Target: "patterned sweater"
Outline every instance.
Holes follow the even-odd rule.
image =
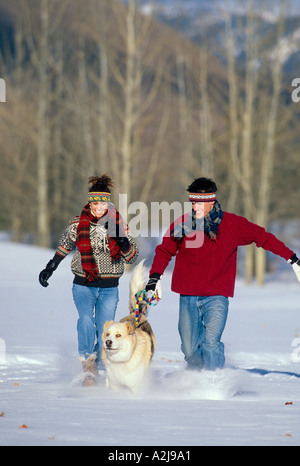
[[[74,275],[74,283],[87,286],[100,287],[114,287],[118,286],[119,279],[124,272],[124,263],[131,264],[135,262],[138,256],[138,250],[137,246],[130,235],[127,235],[130,245],[129,251],[122,252],[122,258],[112,261],[110,255],[110,251],[107,236],[107,231],[104,226],[105,218],[95,223],[90,222],[90,239],[94,257],[98,267],[99,273],[99,280],[87,283],[85,280],[85,273],[81,264],[81,255],[76,246],[77,230],[80,217],[77,216],[70,220],[66,229],[63,233],[56,251],[56,255],[61,259],[65,258],[71,251],[76,250],[71,263],[71,270]]]

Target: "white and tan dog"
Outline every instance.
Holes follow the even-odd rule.
[[[136,395],[141,392],[155,348],[155,338],[151,327],[146,318],[142,316],[137,327],[135,320],[135,309],[136,301],[135,294],[139,291],[144,289],[146,284],[145,276],[144,260],[136,266],[133,272],[130,283],[130,315],[124,318],[119,322],[109,321],[105,323],[102,336],[103,345],[102,348],[102,359],[106,368],[106,386],[115,391],[125,388],[129,388],[132,393]]]

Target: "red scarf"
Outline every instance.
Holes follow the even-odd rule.
[[[86,204],[82,211],[77,229],[77,234],[76,245],[80,251],[82,267],[85,272],[86,277],[86,281],[92,282],[99,279],[99,272],[97,264],[94,258],[93,252],[90,240],[90,224],[92,223],[96,225],[99,219],[93,215],[90,209],[90,204]],[[105,216],[108,222],[112,221],[116,225],[121,229],[123,235],[126,235],[125,231],[122,224],[123,223],[119,213],[114,207],[110,208]],[[108,242],[110,250],[111,261],[118,260],[121,256],[121,251],[119,246],[115,239],[107,235]]]

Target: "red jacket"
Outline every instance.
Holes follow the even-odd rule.
[[[161,245],[157,246],[150,273],[163,273],[172,257],[176,256],[171,289],[178,294],[205,296],[222,295],[228,297],[233,297],[236,274],[237,252],[238,247],[248,245],[254,242],[257,246],[289,260],[294,253],[271,233],[266,232],[264,228],[250,222],[246,218],[225,212],[219,230],[220,232],[215,242],[205,236],[203,244],[197,247],[191,247],[191,237],[194,233],[185,237],[180,244],[167,233],[164,237]]]

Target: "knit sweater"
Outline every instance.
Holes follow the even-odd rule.
[[[188,235],[181,243],[166,234],[163,239],[161,245],[157,246],[150,274],[155,273],[163,274],[163,273],[172,257],[176,256],[171,288],[174,292],[185,295],[208,296],[221,295],[233,298],[236,274],[237,254],[238,247],[248,245],[252,243],[287,260],[293,255],[293,251],[271,233],[266,232],[264,228],[250,222],[246,218],[225,212],[223,218],[216,241],[212,240],[205,236],[203,244],[196,247],[191,247],[191,238],[194,234]]]
[[[59,245],[56,251],[56,256],[61,259],[65,258],[71,251],[75,250],[71,265],[71,270],[74,275],[74,283],[87,286],[100,287],[114,287],[118,286],[119,279],[124,272],[124,263],[131,264],[135,262],[138,256],[138,250],[137,246],[130,235],[127,235],[130,245],[128,251],[122,252],[121,250],[122,258],[112,261],[110,255],[110,251],[107,236],[107,231],[104,226],[105,220],[94,223],[90,222],[90,240],[94,258],[97,264],[99,272],[99,280],[87,283],[85,279],[85,273],[82,267],[81,260],[81,255],[79,251],[76,247],[77,229],[80,217],[78,216],[70,220],[59,242]]]

